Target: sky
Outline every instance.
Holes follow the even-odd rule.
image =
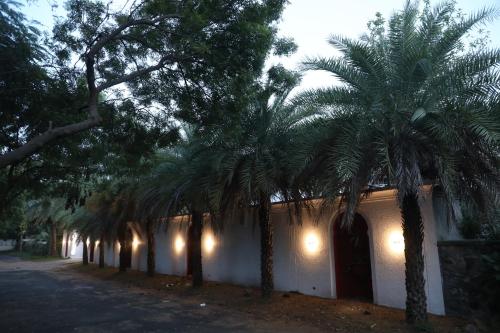
[[[307,57],[321,56],[328,57],[334,55],[334,50],[327,42],[328,37],[333,34],[356,38],[367,31],[367,22],[374,18],[375,12],[380,12],[385,18],[389,18],[394,11],[400,9],[404,6],[405,0],[290,0],[279,23],[279,36],[293,37],[299,49],[293,56],[286,58],[271,58],[268,64],[280,62],[290,69],[295,69]],[[40,22],[42,28],[50,30],[53,24],[52,14],[65,15],[62,8],[63,0],[27,0],[28,5],[23,10],[27,17]],[[336,81],[326,73],[316,72],[309,72],[304,75],[299,90],[328,86]],[[483,7],[495,7],[500,11],[500,0],[457,0],[457,7],[462,9],[466,13],[474,12]],[[486,27],[490,34],[492,47],[500,48],[500,17]],[[52,9],[50,5],[58,5],[57,9]],[[430,1],[434,4],[438,1]]]

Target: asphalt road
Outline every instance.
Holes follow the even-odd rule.
[[[80,279],[78,275],[58,268],[68,261],[42,262],[21,261],[16,258],[0,255],[0,332],[174,332],[314,332],[309,328],[293,326],[289,323],[262,321],[257,318],[249,318],[245,314],[209,304],[205,306],[174,300],[163,299],[156,295],[137,291],[132,291],[108,281],[88,281]]]

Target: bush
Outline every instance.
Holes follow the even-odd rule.
[[[31,255],[40,256],[47,256],[49,253],[49,244],[48,240],[49,236],[47,232],[42,232],[36,236],[35,237],[35,238],[30,241],[25,243],[23,249],[25,252],[29,252]]]
[[[459,225],[459,229],[461,234],[464,239],[476,239],[480,237],[481,233],[481,223],[480,223],[478,218],[473,217],[473,216],[468,214],[464,214],[462,219]]]

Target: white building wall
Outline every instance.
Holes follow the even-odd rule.
[[[68,232],[64,230],[63,234],[63,238],[61,250],[61,256],[63,257],[75,259],[84,257],[83,256],[83,244],[82,242],[78,240],[78,234],[74,232],[69,232],[69,239],[67,236],[68,236]],[[68,243],[68,254],[66,257],[66,243]]]
[[[275,204],[272,211],[272,221],[274,229],[274,281],[276,290],[287,291],[297,291],[309,295],[336,298],[336,290],[332,224],[339,212],[333,212],[318,219],[305,213],[301,225],[290,225],[287,209]],[[404,309],[406,300],[404,269],[404,251],[401,245],[402,239],[401,218],[394,191],[384,191],[374,193],[360,204],[358,212],[365,220],[368,226],[371,255],[373,298],[375,304]],[[260,238],[258,225],[248,221],[236,221],[225,224],[222,232],[215,234],[206,221],[202,239],[203,277],[208,280],[255,286],[260,285]],[[424,252],[426,288],[428,303],[428,311],[435,314],[444,314],[444,306],[436,234],[431,196],[429,191],[424,191],[422,197],[421,204],[425,235]],[[185,217],[171,220],[169,228],[164,228],[156,233],[156,271],[164,274],[185,275],[187,267],[186,249],[188,221]],[[146,238],[138,233],[133,234],[138,239],[137,246],[133,247],[132,267],[145,271],[147,259]],[[108,246],[106,252],[106,264],[117,267],[119,248],[115,245],[113,252]],[[306,238],[311,234],[316,240],[314,252],[307,250]],[[207,247],[208,239],[212,239],[214,246],[210,251]]]

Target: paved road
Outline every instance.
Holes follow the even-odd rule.
[[[58,269],[69,261],[34,262],[22,261],[16,258],[0,255],[0,332],[155,332],[304,332],[315,332],[311,328],[301,327],[284,322],[264,322],[226,308],[208,305],[205,307],[187,302],[162,299],[155,295],[137,291],[132,291],[108,281],[93,281],[81,280],[77,274]]]

